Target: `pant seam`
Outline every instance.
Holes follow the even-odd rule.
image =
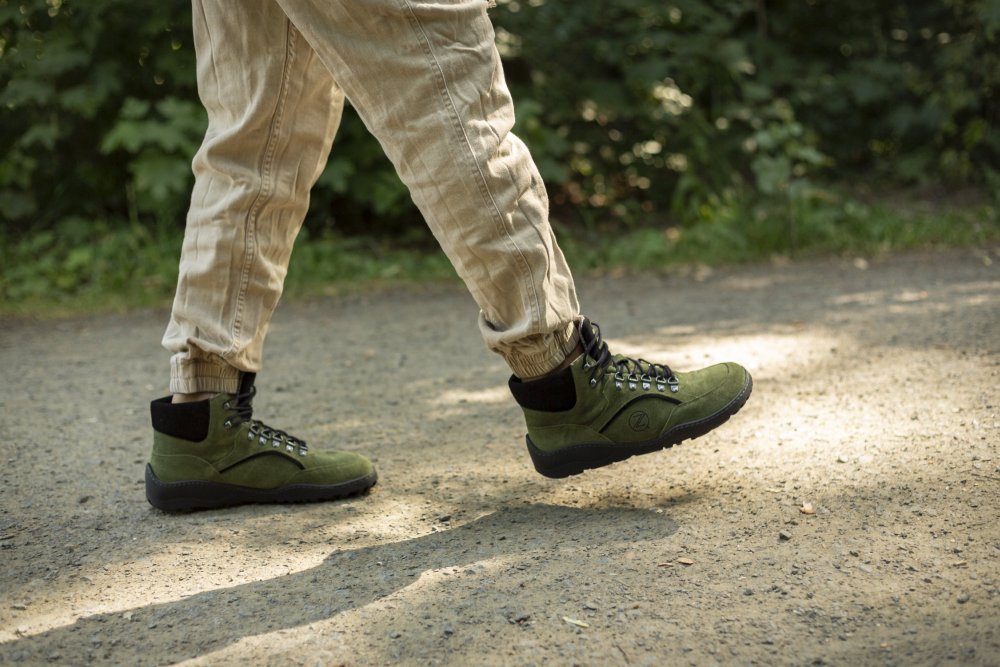
[[[271,194],[272,182],[273,159],[281,129],[284,110],[289,88],[291,64],[295,56],[295,32],[290,20],[286,19],[286,44],[281,83],[275,108],[269,127],[265,150],[262,156],[259,169],[261,180],[260,188],[248,212],[245,223],[245,238],[244,261],[237,294],[237,301],[232,330],[232,342],[230,348],[221,356],[225,359],[231,359],[240,347],[245,301],[256,253],[256,228],[259,214],[264,202]]]
[[[527,284],[530,295],[530,304],[533,322],[538,326],[541,319],[541,311],[537,291],[532,276],[530,266],[523,252],[506,228],[500,209],[493,196],[462,124],[462,120],[451,94],[443,69],[435,56],[429,39],[418,18],[407,0],[400,0],[401,5],[410,18],[411,25],[424,53],[435,72],[438,80],[438,91],[452,120],[454,128],[463,141],[467,149],[466,156],[471,157],[481,195],[487,202],[490,208],[495,227],[502,234],[506,244],[516,252],[519,259],[517,263],[522,277],[528,277]]]

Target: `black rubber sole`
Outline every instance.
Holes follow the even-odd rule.
[[[562,478],[581,473],[587,470],[601,467],[639,455],[650,453],[671,447],[685,440],[697,438],[716,428],[727,421],[743,407],[752,392],[753,382],[748,372],[744,388],[731,402],[715,413],[699,420],[678,425],[654,439],[631,444],[581,443],[549,452],[538,449],[527,435],[527,447],[535,468],[542,475],[551,478]]]
[[[377,474],[374,470],[370,475],[338,484],[328,485],[311,485],[307,484],[289,485],[272,489],[261,489],[203,481],[163,482],[156,477],[151,467],[147,463],[145,474],[146,497],[149,503],[159,509],[170,512],[178,512],[202,509],[210,509],[256,503],[294,503],[315,502],[340,499],[366,492],[377,483]]]

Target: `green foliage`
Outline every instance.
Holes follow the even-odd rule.
[[[144,214],[167,210],[178,216],[181,212],[178,205],[186,202],[191,172],[185,157],[194,153],[204,132],[205,122],[203,109],[195,103],[171,97],[162,98],[156,104],[130,97],[124,100],[116,123],[104,136],[99,149],[103,155],[113,155],[119,152],[129,155],[128,169],[136,196],[136,208]],[[137,211],[132,211],[132,219],[136,218]]]
[[[309,293],[322,286],[377,282],[443,280],[457,279],[455,271],[443,253],[419,249],[407,248],[383,239],[361,236],[344,237],[327,231],[314,237],[305,231],[298,241],[294,259],[285,282],[286,290],[292,294]]]
[[[1000,0],[815,0],[770,4],[762,0],[632,0],[561,2],[550,0],[504,0],[491,12],[518,116],[517,131],[533,151],[569,246],[574,234],[649,226],[682,228],[685,247],[748,257],[779,248],[837,247],[835,240],[859,220],[878,231],[878,214],[856,215],[822,184],[875,178],[890,185],[928,182],[981,187],[1000,197]],[[123,0],[0,0],[0,218],[5,249],[3,299],[21,300],[52,292],[78,294],[161,275],[167,291],[171,269],[150,271],[119,259],[129,252],[148,259],[158,251],[172,264],[191,185],[190,162],[207,122],[197,98],[188,3],[136,3]],[[332,280],[347,270],[379,277],[322,245],[332,238],[380,235],[406,247],[431,245],[430,237],[381,148],[350,109],[343,121],[329,164],[314,192],[307,224],[314,236],[295,255]],[[393,263],[382,243],[363,240],[354,253]],[[335,257],[349,269],[320,268],[320,257]],[[653,249],[632,248],[630,256],[661,256]],[[651,242],[662,230],[634,237]],[[412,270],[399,259],[401,276]]]
[[[4,234],[0,238],[0,301],[10,307],[20,304],[36,304],[40,302],[85,305],[96,301],[103,304],[119,298],[133,304],[159,302],[173,291],[178,271],[177,258],[180,251],[181,235],[176,228],[161,226],[154,228],[137,224],[123,226],[69,216],[52,228],[18,236],[16,240]]]
[[[670,213],[675,221],[694,225],[724,200],[752,188],[766,199],[808,199],[816,193],[808,175],[850,181],[874,175],[889,183],[983,184],[1000,165],[1000,4],[995,0],[938,0],[922,3],[894,0],[826,0],[773,4],[758,0],[673,0],[661,4],[642,0],[616,0],[612,3],[503,0],[494,17],[514,97],[541,110],[530,119],[566,143],[530,143],[537,160],[569,167],[558,179],[552,201],[587,218],[642,222],[649,214]]]
[[[839,199],[814,198],[798,201],[793,207],[777,202],[727,200],[714,209],[713,215],[682,228],[659,229],[644,227],[613,236],[589,230],[561,236],[563,249],[575,267],[603,272],[668,271],[684,267],[754,261],[777,257],[800,257],[828,253],[869,255],[888,251],[934,247],[970,247],[985,248],[1000,243],[1000,208],[984,204],[954,208],[919,210],[902,210],[897,206],[863,204],[852,198]],[[791,226],[798,227],[798,235],[787,234]]]
[[[72,312],[167,303],[175,289],[183,231],[177,226],[136,224],[119,226],[77,218],[66,218],[53,228],[20,235],[15,240],[0,232],[0,314],[37,314]],[[341,237],[328,231],[314,237],[305,231],[298,240],[294,260],[285,282],[286,291],[296,296],[325,290],[333,286],[353,286],[384,282],[457,279],[444,253],[415,250],[368,237]]]
[[[393,167],[378,143],[369,133],[352,108],[347,106],[327,166],[313,190],[307,220],[312,228],[322,230],[336,229],[338,233],[370,235],[382,233],[387,236],[424,232],[424,225],[405,187],[396,175]]]
[[[733,196],[720,201],[700,219],[684,227],[661,229],[646,227],[612,233],[601,229],[560,230],[561,245],[578,276],[589,272],[672,271],[688,267],[822,253],[869,254],[891,250],[938,246],[1000,247],[1000,205],[985,203],[922,210],[910,204],[860,204],[855,198],[819,196],[783,200]],[[20,236],[16,242],[0,234],[0,314],[69,312],[167,303],[175,285],[182,230],[174,226],[112,225],[71,218],[51,229]],[[317,234],[306,232],[299,238],[285,285],[292,296],[382,284],[435,280],[458,280],[442,252],[403,246],[399,242],[363,236],[346,237],[327,231]]]
[[[188,11],[175,3],[140,5],[119,0],[20,2],[0,0],[0,99],[4,121],[0,129],[0,216],[25,228],[53,228],[63,220],[79,218],[135,221],[140,213],[176,217],[183,209],[184,191],[189,187],[191,154],[203,131],[203,114],[194,102],[192,85],[193,59]]]

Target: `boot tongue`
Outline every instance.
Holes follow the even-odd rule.
[[[253,398],[254,385],[256,373],[241,373],[237,392],[238,402],[242,405],[249,407]]]
[[[579,324],[579,328],[581,343],[584,349],[584,355],[593,360],[594,364],[585,364],[586,368],[594,365],[599,366],[602,370],[607,368],[612,360],[607,344],[603,340],[600,332],[600,328],[592,323],[589,319],[583,318]]]

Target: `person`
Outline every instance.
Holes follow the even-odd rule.
[[[744,405],[753,387],[749,373],[737,364],[727,363],[688,373],[610,353],[598,326],[581,316],[572,275],[550,227],[546,190],[525,145],[511,131],[515,118],[484,0],[243,0],[192,0],[199,95],[208,113],[208,129],[193,163],[195,179],[182,251],[176,294],[163,344],[172,353],[170,395],[152,402],[153,447],[145,475],[148,502],[163,510],[187,510],[245,503],[330,500],[360,493],[374,485],[378,476],[368,458],[356,453],[315,450],[298,437],[253,418],[254,382],[269,321],[279,299],[294,239],[306,213],[310,190],[324,167],[347,98],[388,155],[430,228],[479,305],[479,326],[488,348],[502,355],[511,369],[510,390],[525,414],[529,455],[539,473],[556,479],[670,446],[716,428]]]

